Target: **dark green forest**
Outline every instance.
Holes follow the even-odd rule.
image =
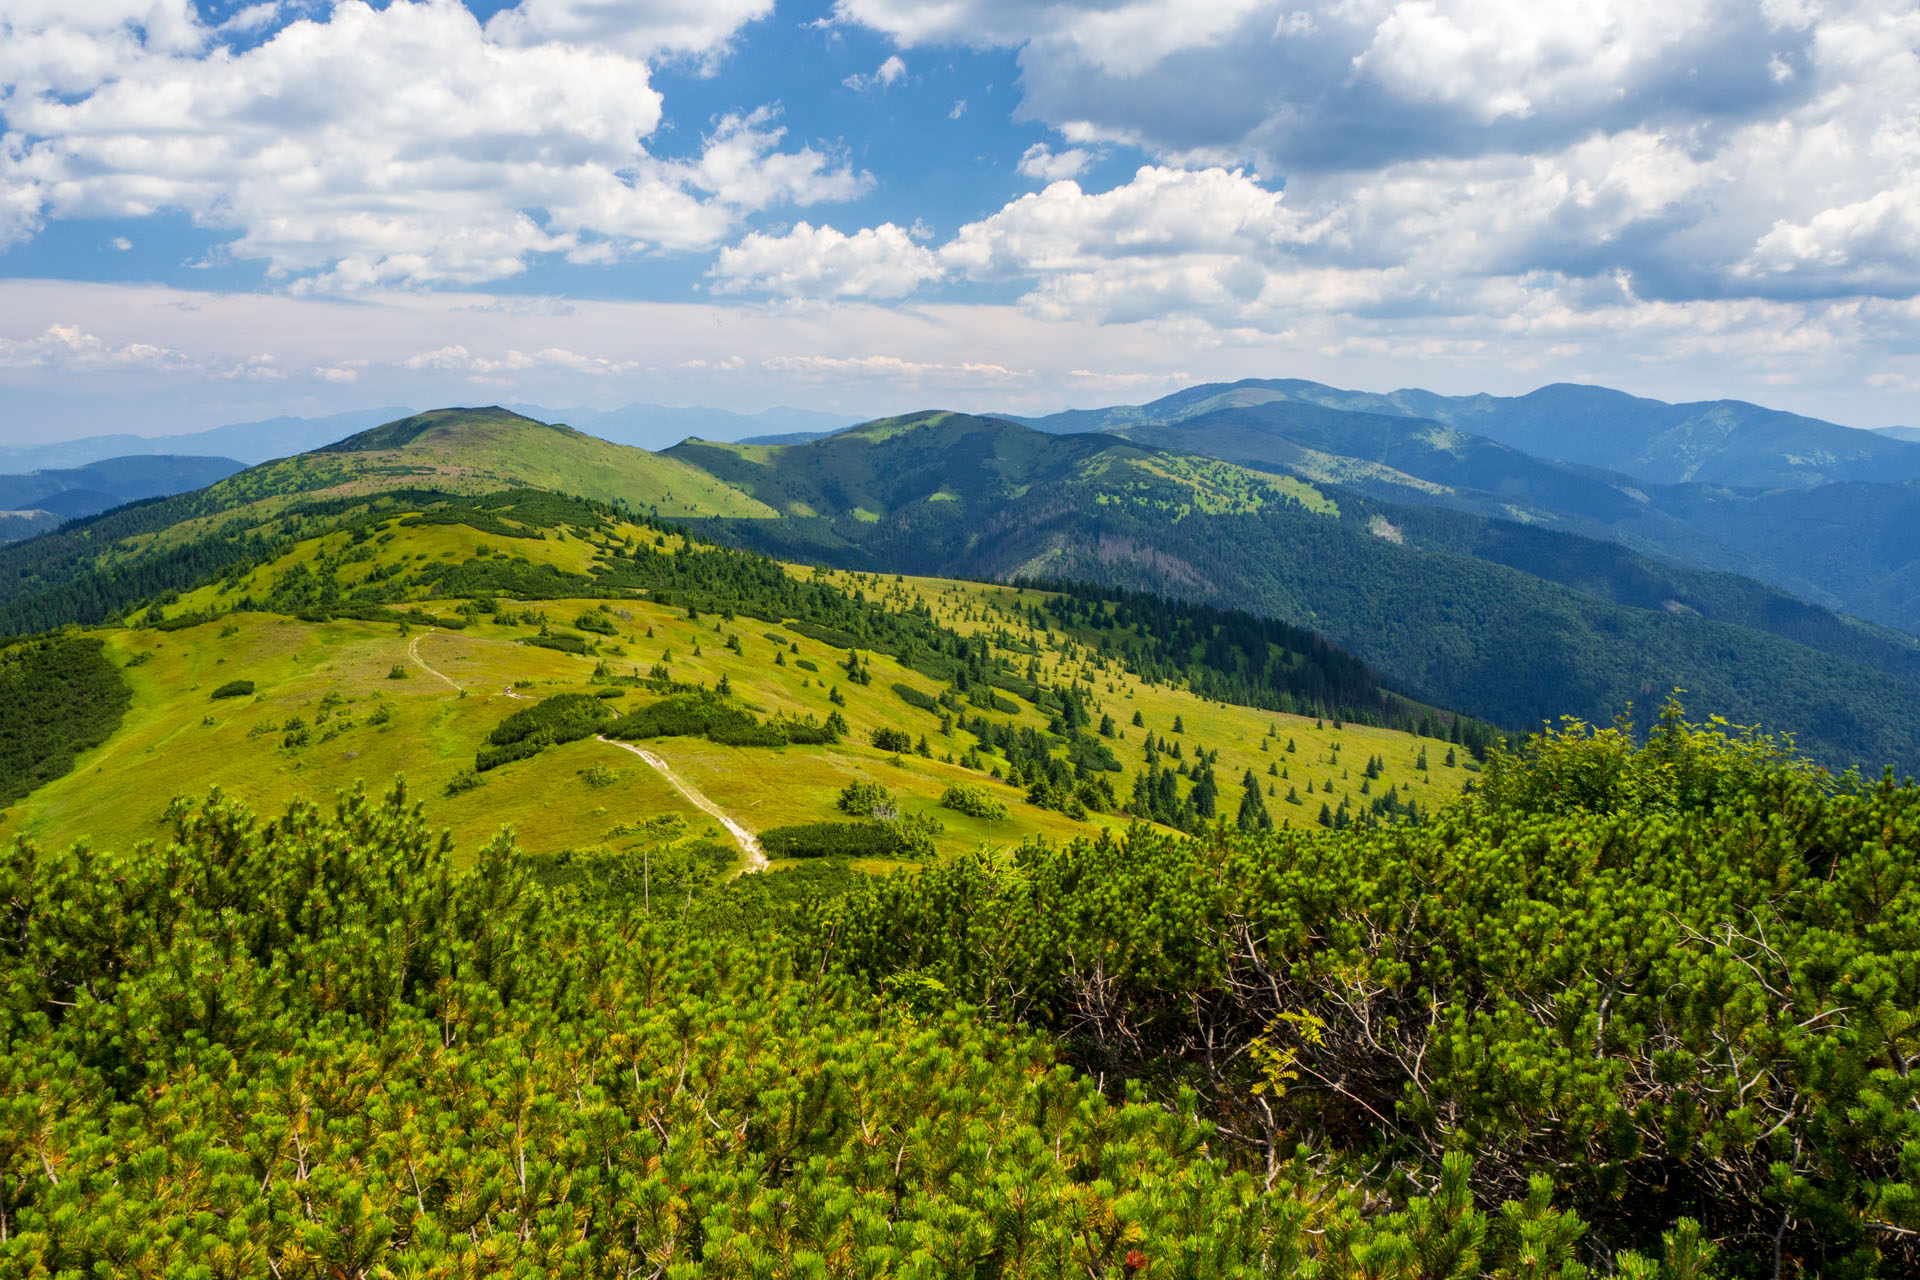
[[[61,636],[0,652],[0,807],[23,798],[34,789],[69,772],[78,754],[105,741],[119,727],[132,695],[118,667],[106,656],[104,642],[92,636]]]

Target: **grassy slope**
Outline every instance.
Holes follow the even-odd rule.
[[[713,826],[632,755],[588,740],[489,772],[484,786],[452,797],[443,790],[488,732],[516,706],[503,696],[509,684],[535,697],[592,687],[596,660],[518,644],[533,631],[488,619],[459,632],[403,632],[385,623],[308,623],[268,614],[243,614],[179,631],[104,630],[114,654],[128,669],[135,700],[123,729],[75,770],[0,819],[0,837],[25,832],[55,844],[85,835],[119,846],[164,834],[161,816],[174,796],[199,794],[216,784],[271,813],[297,794],[321,798],[362,778],[374,787],[401,773],[466,850],[510,822],[528,848],[545,852],[611,842],[615,825],[659,813],[680,813],[700,832]],[[896,724],[928,738],[936,756],[965,754],[972,735],[941,738],[938,717],[905,704],[891,689],[896,682],[935,695],[940,685],[882,655],[870,655],[872,684],[853,685],[836,668],[845,652],[755,620],[686,619],[684,612],[634,600],[611,603],[616,631],[601,655],[619,675],[668,661],[676,679],[713,684],[726,675],[739,696],[763,713],[828,714],[828,685],[840,686],[853,738],[835,747],[734,748],[699,739],[665,739],[648,745],[728,812],[754,829],[838,817],[832,801],[850,780],[869,778],[900,792],[908,809],[936,814],[945,824],[942,851],[1009,844],[1033,835],[1062,839],[1123,820],[1097,817],[1083,824],[1024,803],[1023,793],[956,764],[908,756],[898,764],[865,744],[873,728]],[[966,634],[1002,628],[1039,644],[1042,672],[1053,682],[1077,674],[1122,727],[1114,747],[1126,770],[1114,783],[1123,799],[1140,764],[1143,730],[1129,725],[1134,710],[1161,736],[1182,716],[1186,756],[1200,743],[1218,750],[1222,807],[1231,813],[1248,766],[1278,791],[1267,804],[1277,822],[1311,823],[1323,802],[1357,794],[1366,757],[1380,753],[1388,764],[1377,790],[1397,782],[1425,805],[1457,794],[1466,772],[1441,766],[1445,748],[1431,743],[1429,773],[1412,768],[1420,743],[1406,735],[1357,727],[1316,729],[1313,721],[1208,702],[1182,690],[1148,686],[1114,667],[1066,657],[1060,636],[1031,636],[1015,610],[1040,594],[971,583],[844,576],[835,580],[893,608],[930,607],[939,620]],[[563,569],[584,569],[598,550],[582,537],[504,540],[461,526],[398,527],[359,573],[401,557],[464,559],[485,550],[527,555]],[[991,786],[1011,808],[1009,819],[988,823],[936,807],[942,791],[959,780]],[[217,604],[317,555],[323,540],[313,538],[229,593],[202,587],[168,610],[172,615]],[[532,602],[560,628],[603,601]],[[253,731],[295,716],[310,724],[311,744],[286,750],[280,730]],[[233,678],[257,683],[251,699],[211,700],[211,689]],[[1283,797],[1309,780],[1336,786],[1295,807]],[[420,658],[466,688],[464,697],[408,660],[412,644]],[[580,775],[596,763],[619,775],[612,786],[592,787]],[[1044,718],[1024,703],[1018,715],[979,715],[1044,728]],[[778,666],[770,633],[800,647]],[[314,724],[329,694],[345,699],[325,724]],[[630,688],[615,706],[636,706],[652,695]],[[388,724],[367,723],[381,705],[391,709]],[[1270,762],[1289,769],[1285,780],[1266,775]],[[725,648],[727,635],[738,635],[743,653]],[[388,678],[396,664],[411,673],[404,681]]]
[[[670,456],[612,443],[565,427],[544,424],[501,410],[442,410],[366,432],[323,450],[264,464],[209,488],[209,507],[223,511],[293,494],[324,498],[352,496],[400,488],[419,488],[454,493],[481,493],[509,487],[538,488],[605,501],[618,501],[671,518],[723,515],[739,518],[771,517],[774,511],[715,478]]]

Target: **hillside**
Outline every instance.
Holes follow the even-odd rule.
[[[442,492],[478,493],[505,487],[526,487],[627,504],[630,508],[671,518],[692,515],[758,516],[772,514],[712,479],[663,455],[613,444],[562,425],[545,424],[499,408],[437,410],[380,425],[306,454],[252,469],[209,496],[214,503],[232,505],[253,498],[291,494],[354,496],[387,488],[422,488]]]
[[[1664,711],[1612,730],[1575,723],[1497,750],[1491,727],[1425,703],[1266,601],[1340,618],[1487,688],[1586,693],[1684,658],[1792,714],[1824,696],[1857,720],[1821,732],[1897,733],[1905,679],[1667,604],[1666,590],[1698,590],[1703,608],[1749,608],[1752,588],[1620,559],[1617,547],[1308,484],[1105,435],[1054,437],[990,419],[918,414],[793,447],[686,444],[669,463],[608,460],[656,480],[691,468],[747,517],[682,522],[493,477],[593,458],[566,429],[460,411],[400,421],[209,493],[137,506],[47,539],[112,621],[0,645],[0,989],[12,1103],[0,1115],[0,1271],[55,1275],[814,1275],[1639,1277],[1911,1274],[1919,1260],[1912,1057],[1920,789],[1827,773],[1772,742]],[[1000,583],[780,560],[702,540],[701,531],[814,545],[845,561],[942,559],[1037,581]],[[1771,620],[1838,645],[1819,610]],[[1499,562],[1553,564],[1579,591]],[[468,440],[485,469],[445,461]]]
[[[227,566],[266,555],[276,540],[298,535],[307,517],[326,519],[376,493],[478,494],[510,487],[540,488],[602,500],[669,518],[697,515],[771,516],[771,509],[673,458],[618,445],[497,409],[453,409],[409,417],[358,433],[321,450],[252,467],[207,488],[81,521],[66,531],[0,550],[0,635],[38,632],[70,622],[98,623],[138,601],[187,588]]]
[[[1095,436],[1047,436],[1000,420],[940,412],[927,412],[879,420],[800,445],[780,446],[683,442],[666,453],[722,480],[786,516],[871,524],[886,516],[930,504],[968,519],[1005,503],[1063,487],[1091,489],[1116,502],[1176,518],[1191,511],[1254,510],[1273,501],[1325,506],[1325,499],[1308,486],[1255,476],[1242,469]]]
[[[781,521],[703,521],[718,536],[771,553],[867,569],[991,578],[1078,578],[1251,610],[1325,633],[1416,696],[1517,727],[1572,714],[1602,721],[1673,688],[1686,688],[1697,709],[1796,733],[1808,750],[1832,764],[1920,766],[1920,648],[1910,638],[1864,626],[1742,580],[1662,566],[1591,540],[1372,501],[1355,494],[1140,446],[1110,435],[1050,436],[997,420],[924,413],[793,446],[683,445],[672,452],[787,512]]]
[[[1920,789],[1840,785],[1763,743],[1690,727],[1670,712],[1639,749],[1626,734],[1576,727],[1488,770],[1483,791],[1418,826],[1172,836],[1153,829],[957,858],[884,880],[803,869],[717,881],[677,813],[631,809],[619,847],[542,856],[505,835],[474,847],[436,838],[433,807],[357,791],[261,813],[218,793],[182,800],[146,841],[0,846],[0,885],[21,926],[0,956],[0,1048],[16,1071],[1,1153],[0,1250],[19,1272],[70,1275],[256,1274],[954,1275],[956,1259],[1039,1280],[1105,1275],[1563,1277],[1906,1276],[1920,1264],[1911,1153],[1920,1133],[1905,1069],[1915,1022],[1913,867],[1897,852],[1920,837]]]
[[[705,547],[605,508],[521,489],[465,503],[378,500],[338,514],[333,525],[140,614],[141,625],[95,633],[132,691],[123,725],[82,744],[79,766],[11,812],[0,831],[62,843],[87,832],[131,844],[162,825],[173,799],[213,785],[257,808],[364,780],[405,776],[464,844],[482,843],[504,821],[537,853],[636,847],[638,815],[677,822],[683,838],[728,846],[729,836],[658,768],[621,744],[638,744],[749,833],[851,821],[840,797],[854,783],[890,791],[897,816],[927,823],[928,852],[951,853],[1126,824],[1124,813],[1184,828],[1237,817],[1249,775],[1258,778],[1266,820],[1284,825],[1358,821],[1430,809],[1454,796],[1477,765],[1448,718],[1387,696],[1361,665],[1307,636],[1170,606],[986,585],[826,574]],[[588,732],[480,767],[510,716],[573,701],[595,713]],[[762,727],[717,736],[699,728],[625,739],[625,719],[663,714],[691,699]],[[1378,726],[1385,718],[1426,719],[1427,739]],[[977,791],[980,814],[942,804],[953,787]],[[1143,641],[1117,619],[1152,616],[1159,641]],[[1250,684],[1236,653],[1279,665]],[[860,865],[892,866],[902,854],[867,851]],[[820,741],[781,727],[835,724]],[[1344,712],[1376,723],[1325,723]]]
[[[1793,732],[1826,763],[1911,767],[1920,755],[1920,646],[1737,579],[1662,566],[1605,544],[1505,522],[1381,503],[1356,493],[1104,435],[1051,435],[997,420],[942,413],[908,414],[790,447],[686,442],[661,456],[630,450],[500,411],[455,410],[407,418],[349,438],[326,451],[255,468],[203,491],[125,510],[0,553],[0,629],[31,633],[69,622],[96,623],[269,561],[380,497],[406,508],[531,482],[615,495],[630,513],[649,494],[716,537],[786,559],[875,572],[989,579],[1087,580],[1248,611],[1331,637],[1413,698],[1518,728],[1569,713],[1600,720],[1683,687],[1698,711]],[[579,579],[521,574],[503,588],[557,597],[578,593]]]
[[[43,510],[9,511],[0,511],[0,543],[13,542],[35,537],[57,528],[65,521],[65,517]]]

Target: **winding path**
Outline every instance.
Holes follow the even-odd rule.
[[[596,740],[636,755],[657,772],[683,797],[723,825],[747,858],[746,873],[765,871],[770,864],[755,833],[731,817],[696,787],[679,777],[663,759],[653,753],[630,744],[596,735]],[[432,628],[410,641],[407,652],[412,662],[459,692],[464,688],[444,673],[434,668],[420,655],[418,645],[432,632]],[[517,692],[510,683],[501,695],[515,700],[535,700]]]
[[[755,833],[735,820],[690,783],[680,778],[663,759],[651,752],[632,745],[596,735],[598,741],[631,752],[657,771],[685,798],[720,823],[727,829],[748,859],[747,873],[767,870],[769,863]]]
[[[411,661],[427,672],[445,683],[456,691],[464,691],[462,687],[450,677],[429,665],[420,654],[419,645],[429,635],[433,634],[434,628],[430,629],[414,637],[408,646],[407,653]]]

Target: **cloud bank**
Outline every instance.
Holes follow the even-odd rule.
[[[271,332],[193,347],[160,322],[139,331],[98,315],[78,284],[0,320],[0,372],[16,385],[82,368],[112,378],[213,378],[364,391],[408,376],[503,386],[639,387],[668,370],[756,370],[772,398],[829,393],[829,380],[912,389],[968,369],[1012,394],[1089,369],[1039,335],[1130,354],[1140,375],[1276,373],[1509,391],[1552,378],[1614,380],[1657,395],[1765,394],[1822,415],[1909,421],[1920,363],[1920,12],[1909,0],[870,0],[833,0],[828,26],[859,52],[818,67],[818,91],[871,113],[924,112],[922,169],[881,166],[862,140],[811,143],[748,74],[703,121],[672,129],[661,84],[721,83],[743,48],[822,29],[778,0],[522,0],[482,20],[455,0],[249,5],[215,22],[188,0],[0,0],[0,245],[26,243],[60,220],[181,215],[221,237],[215,258],[263,265],[270,295],[347,299],[446,328],[387,348]],[[467,299],[472,287],[539,289],[551,264],[641,272],[672,261],[691,341],[645,310],[679,355],[666,362],[594,333],[550,334],[566,301],[495,297],[497,328],[470,332],[458,309],[402,307],[396,289]],[[996,50],[1018,64],[1015,91],[942,79],[962,48]],[[204,293],[190,305],[237,317],[257,313],[246,296]],[[940,153],[942,127],[1000,154]],[[280,323],[319,324],[325,309],[271,311]],[[145,251],[152,236],[100,236]],[[752,352],[721,349],[750,332]]]
[[[690,0],[634,6],[529,0],[483,24],[455,0],[397,0],[383,8],[343,0],[322,19],[296,19],[253,46],[234,46],[183,0],[115,0],[80,6],[12,0],[0,5],[0,107],[8,129],[0,146],[0,245],[33,235],[50,218],[123,217],[182,211],[202,226],[235,232],[223,253],[268,264],[272,278],[314,290],[477,283],[518,275],[536,254],[598,264],[653,250],[709,250],[735,232],[749,211],[849,198],[869,181],[814,148],[789,149],[767,108],[721,119],[696,159],[661,159],[646,147],[663,114],[644,56],[661,52],[715,55],[744,24],[769,12],[769,0]]]

